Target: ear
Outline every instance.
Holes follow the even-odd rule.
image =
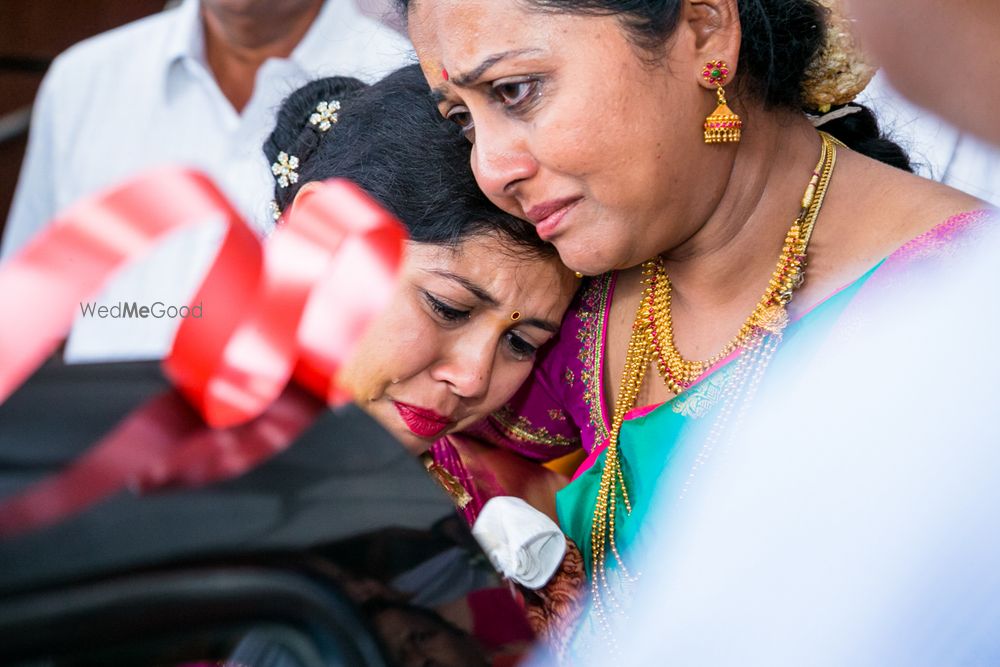
[[[712,89],[716,87],[702,76],[702,69],[709,61],[724,61],[728,66],[729,72],[728,83],[732,82],[737,70],[742,35],[737,0],[683,0],[681,20],[683,25],[691,34],[696,56],[696,71],[691,72],[703,87]]]
[[[290,218],[296,206],[307,198],[319,188],[321,184],[319,181],[311,181],[302,185],[298,190],[291,204],[286,212],[286,217]]]

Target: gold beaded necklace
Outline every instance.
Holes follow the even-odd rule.
[[[645,287],[633,324],[612,421],[607,449],[592,520],[591,537],[593,560],[591,584],[595,611],[603,626],[609,627],[603,615],[602,589],[610,591],[607,578],[607,551],[611,551],[625,580],[634,582],[618,551],[614,535],[619,491],[627,514],[632,512],[619,458],[619,435],[625,416],[635,405],[647,370],[653,361],[666,385],[674,394],[680,394],[714,365],[736,351],[761,340],[761,333],[779,334],[788,322],[786,307],[796,290],[803,282],[807,247],[836,163],[836,145],[842,143],[821,131],[822,146],[820,157],[803,197],[799,214],[786,236],[780,257],[767,289],[734,338],[718,353],[708,360],[688,361],[676,349],[670,312],[670,282],[660,256],[645,262],[642,267]]]
[[[658,371],[672,393],[680,394],[713,366],[744,345],[752,336],[756,328],[771,329],[782,328],[787,321],[785,307],[804,278],[803,268],[807,248],[835,161],[835,141],[827,134],[821,132],[822,142],[821,156],[803,197],[799,215],[787,233],[783,247],[767,289],[736,335],[717,354],[706,360],[686,360],[676,348],[671,313],[671,284],[661,258],[657,257],[645,263],[644,268],[651,272],[647,282],[651,288],[647,298],[647,324],[656,354]]]

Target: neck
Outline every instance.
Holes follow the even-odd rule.
[[[786,234],[799,212],[801,199],[820,153],[820,141],[814,128],[802,116],[759,111],[749,117],[743,139],[737,147],[728,179],[717,202],[708,202],[709,210],[701,217],[706,221],[682,243],[662,254],[673,285],[674,300],[679,305],[746,303],[750,294],[760,297],[777,261]]]
[[[201,8],[205,37],[206,58],[213,75],[223,93],[237,111],[241,111],[252,96],[257,70],[269,58],[287,58],[305,35],[321,9],[324,0],[305,0],[285,8],[269,8],[282,3],[260,3],[260,7],[251,12],[230,10],[215,3],[202,3]]]

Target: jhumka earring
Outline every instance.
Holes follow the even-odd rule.
[[[709,143],[727,143],[740,141],[743,121],[728,107],[723,86],[729,74],[729,67],[724,61],[716,60],[707,63],[702,73],[703,78],[711,84],[717,86],[718,105],[714,112],[706,118],[704,125],[704,142]]]

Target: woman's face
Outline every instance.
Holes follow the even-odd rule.
[[[516,0],[415,0],[410,9],[409,30],[427,80],[439,98],[440,112],[466,128],[472,144],[471,163],[480,187],[499,207],[534,224],[541,238],[552,241],[569,268],[590,274],[632,266],[684,242],[695,230],[685,221],[705,219],[723,188],[705,175],[723,172],[718,151],[706,150],[702,138],[703,119],[715,108],[715,96],[700,84],[701,67],[697,33],[684,19],[661,56],[637,48],[616,18],[540,12]]]
[[[502,239],[487,235],[471,237],[455,247],[410,242],[399,285],[391,304],[366,334],[358,351],[344,371],[343,378],[359,405],[414,453],[425,452],[438,437],[466,428],[502,406],[526,379],[535,359],[535,351],[555,335],[577,284],[571,272],[555,258],[534,259],[517,256]]]

